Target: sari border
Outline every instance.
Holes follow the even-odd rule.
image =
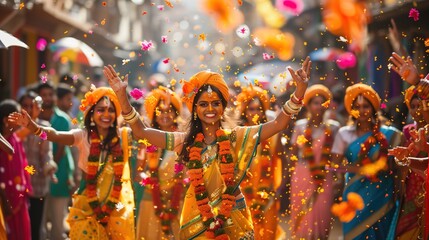
[[[394,204],[393,202],[388,202],[378,210],[371,215],[372,216],[368,218],[362,222],[345,235],[346,240],[355,238],[370,228],[366,227],[368,226],[372,226],[388,212],[393,208]]]

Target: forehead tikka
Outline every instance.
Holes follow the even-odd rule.
[[[213,91],[210,85],[209,84],[207,91],[208,95],[211,96]]]

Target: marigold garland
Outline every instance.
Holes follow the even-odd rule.
[[[269,202],[269,196],[274,193],[272,181],[273,171],[272,163],[270,153],[270,146],[269,141],[265,140],[260,145],[262,149],[258,157],[258,163],[259,179],[258,186],[253,186],[253,185],[250,179],[246,179],[246,180],[242,182],[241,186],[245,195],[246,200],[251,202],[250,206],[250,210],[252,214],[252,219],[256,224],[264,220],[263,218],[263,214],[266,209]],[[253,190],[257,187],[256,194]]]
[[[319,187],[323,186],[326,176],[326,172],[325,167],[330,165],[330,154],[333,141],[332,131],[331,127],[327,124],[324,125],[324,133],[325,137],[324,142],[322,148],[322,155],[319,163],[316,163],[315,160],[314,153],[312,145],[313,144],[312,131],[310,124],[306,124],[308,125],[304,131],[304,135],[307,140],[303,146],[303,158],[309,165],[310,173],[314,183]]]
[[[373,130],[372,135],[367,138],[363,144],[362,142],[358,156],[358,160],[357,162],[361,164],[360,173],[366,175],[369,180],[374,181],[379,181],[377,175],[379,171],[385,170],[387,166],[387,162],[388,142],[384,134],[380,132],[378,124]],[[371,148],[377,144],[377,142],[380,146],[378,159],[373,161],[368,155]]]
[[[111,212],[115,209],[116,204],[119,203],[119,199],[122,186],[122,180],[121,182],[124,167],[123,154],[120,144],[118,142],[118,137],[113,137],[108,153],[107,161],[112,161],[114,173],[114,177],[113,186],[110,192],[110,195],[103,206],[100,202],[96,192],[97,188],[98,169],[100,164],[101,142],[99,135],[94,131],[90,131],[90,153],[88,159],[88,164],[86,178],[87,183],[86,186],[86,195],[88,199],[90,207],[91,207],[96,217],[97,221],[104,226],[106,226],[109,220]]]
[[[152,187],[152,198],[154,206],[155,213],[161,221],[161,228],[165,235],[173,235],[171,223],[177,216],[179,211],[180,203],[182,192],[184,188],[183,185],[183,176],[182,172],[177,172],[174,177],[175,184],[172,191],[171,198],[163,198],[161,193],[159,179],[159,158],[161,150],[151,152],[147,152],[148,157],[150,176],[150,183]],[[169,208],[166,201],[171,201]]]
[[[203,223],[206,228],[205,234],[207,238],[212,239],[229,239],[229,238],[224,229],[224,223],[231,217],[231,212],[235,205],[234,186],[234,165],[231,153],[231,144],[228,136],[222,129],[216,130],[217,141],[219,148],[218,158],[220,165],[220,171],[226,186],[226,191],[222,194],[219,212],[217,216],[214,215],[208,199],[209,194],[206,188],[204,181],[203,163],[201,161],[201,154],[203,147],[204,136],[201,132],[197,134],[193,145],[190,149],[189,156],[189,161],[187,164],[189,178],[193,187],[198,208],[201,214]]]

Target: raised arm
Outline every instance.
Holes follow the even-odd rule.
[[[57,131],[50,127],[39,126],[31,119],[29,115],[25,110],[21,110],[21,113],[17,112],[14,112],[8,116],[8,122],[24,127],[28,128],[33,134],[38,135],[42,137],[46,137],[46,140],[54,142],[65,145],[73,145],[74,141],[74,135],[69,131]]]
[[[290,100],[288,100],[282,108],[282,110],[275,119],[268,122],[263,125],[261,132],[260,140],[262,141],[270,137],[284,129],[288,126],[290,120],[293,116],[299,112],[302,106],[302,101],[307,88],[310,75],[311,65],[311,61],[308,56],[304,61],[301,68],[295,72],[292,68],[288,67],[288,70],[292,76],[292,78],[296,85],[296,89],[292,96]]]
[[[139,115],[136,111],[131,105],[128,98],[126,90],[128,85],[128,75],[124,76],[124,81],[122,81],[118,74],[112,66],[109,65],[104,67],[104,74],[108,80],[109,84],[115,93],[118,98],[122,110],[122,114],[125,120],[131,127],[134,138],[139,139],[147,139],[149,143],[161,148],[166,148],[166,132],[155,129],[145,126]]]

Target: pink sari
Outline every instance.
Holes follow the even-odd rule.
[[[16,151],[13,155],[9,155],[2,151],[0,151],[0,183],[1,187],[4,187],[5,194],[11,208],[12,214],[5,217],[7,236],[9,240],[31,240],[31,230],[28,209],[28,193],[32,192],[29,174],[26,172],[25,167],[28,165],[26,156],[21,142],[15,134],[13,134],[7,139]]]

